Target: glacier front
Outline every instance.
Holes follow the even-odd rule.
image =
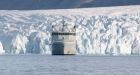
[[[94,55],[139,55],[140,53],[140,6],[127,6],[125,7],[120,7],[98,8],[92,8],[76,9],[72,9],[50,10],[30,10],[26,11],[10,10],[1,10],[0,13],[0,54],[51,54],[51,41],[52,25],[58,32],[63,27],[62,23],[63,19],[66,23],[67,31],[71,31],[69,30],[74,26],[76,26],[76,54],[81,55],[89,54]]]

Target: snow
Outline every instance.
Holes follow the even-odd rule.
[[[63,27],[64,27],[64,31],[68,32],[72,31],[74,26],[76,26],[76,41],[77,43],[76,54],[81,55],[89,54],[94,55],[129,55],[133,54],[137,55],[140,54],[140,5],[135,5],[137,6],[124,6],[114,7],[92,8],[72,9],[50,10],[21,10],[23,11],[15,10],[0,10],[0,38],[1,44],[0,46],[2,53],[7,54],[26,54],[30,53],[37,54],[51,54],[51,35],[52,31],[61,31]],[[65,27],[63,25],[63,21],[66,23]]]
[[[115,57],[109,56],[85,56],[87,55],[81,56],[57,56],[39,55],[1,55],[0,58],[0,74],[3,75],[139,75],[140,73],[140,63],[139,56],[128,56],[124,57],[120,56],[113,56]]]

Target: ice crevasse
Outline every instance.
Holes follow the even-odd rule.
[[[25,14],[21,13],[17,15],[16,16],[14,12],[13,14],[0,15],[0,54],[47,54],[51,54],[51,41],[52,25],[58,32],[63,26],[62,22],[64,19],[66,26],[68,32],[73,26],[76,26],[76,54],[81,55],[79,54],[86,55],[84,54],[99,55],[139,55],[140,53],[140,14],[138,11],[137,13],[131,14],[123,14],[118,16],[104,15],[91,15],[87,16],[77,15],[72,15],[66,16],[62,15],[42,14]]]

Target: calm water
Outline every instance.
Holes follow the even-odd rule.
[[[140,56],[128,56],[122,57],[124,56],[118,57],[114,57],[104,56],[106,57],[100,56],[55,56],[37,55],[2,55],[4,56],[0,56],[0,75],[140,75]]]

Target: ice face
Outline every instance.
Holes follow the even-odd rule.
[[[50,33],[38,31],[39,32],[34,32],[30,34],[29,39],[29,41],[27,49],[27,53],[31,53],[40,54],[51,54],[51,52],[50,45],[51,41],[50,37],[51,39]]]
[[[5,52],[3,49],[2,43],[0,41],[0,54],[4,54]]]
[[[90,15],[86,16],[80,15],[62,15],[50,14],[46,14],[40,13],[42,14],[30,13],[25,13],[27,14],[21,13],[16,13],[14,10],[13,13],[2,15],[1,13],[0,18],[0,47],[0,54],[4,53],[9,54],[23,54],[27,53],[44,54],[51,54],[51,35],[52,31],[61,31],[63,27],[65,32],[72,32],[74,25],[76,29],[76,43],[77,41],[76,48],[76,54],[80,54],[105,55],[123,55],[140,54],[140,17],[139,12],[136,12],[132,14],[126,14],[124,13],[120,15]],[[63,19],[65,22],[65,27],[63,24]]]
[[[20,34],[18,34],[12,39],[11,46],[10,50],[11,48],[10,53],[15,54],[25,54],[26,52],[28,42],[28,38],[27,37]]]

